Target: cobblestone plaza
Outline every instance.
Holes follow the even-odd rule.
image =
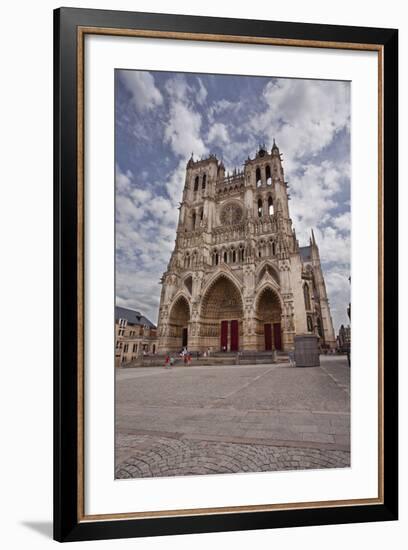
[[[345,356],[321,356],[321,367],[295,368],[286,363],[265,365],[197,366],[176,366],[170,369],[155,367],[116,369],[116,478],[147,477],[328,468],[341,468],[350,466],[350,373]]]

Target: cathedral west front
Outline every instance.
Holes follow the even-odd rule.
[[[226,174],[224,166],[214,155],[195,161],[192,156],[187,164],[184,189],[180,209],[175,245],[166,271],[163,275],[158,324],[158,352],[179,352],[184,346],[190,351],[246,351],[251,352],[277,350],[288,351],[294,348],[294,335],[317,334],[322,349],[334,348],[336,344],[325,283],[320,261],[319,250],[312,231],[308,246],[299,246],[290,216],[288,186],[285,181],[281,155],[275,141],[270,151],[261,146],[254,157],[246,160],[242,171]]]

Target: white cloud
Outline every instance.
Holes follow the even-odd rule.
[[[297,166],[297,161],[303,157],[316,155],[331,143],[337,132],[350,125],[350,84],[345,82],[323,81],[316,81],[297,79],[281,79],[268,82],[264,89],[263,96],[266,107],[264,111],[254,118],[250,123],[252,131],[265,131],[271,143],[273,137],[278,138],[280,150],[284,151],[288,169],[294,170]]]
[[[338,206],[336,200],[336,195],[340,190],[345,177],[344,175],[346,171],[342,165],[335,165],[330,161],[324,161],[318,165],[310,163],[306,165],[294,175],[290,183],[289,192],[291,196],[290,207],[291,214],[298,236],[302,240],[306,240],[311,228],[315,228],[327,223],[330,218],[330,212]]]
[[[185,180],[186,163],[185,159],[181,159],[177,167],[171,174],[168,180],[166,181],[165,186],[167,192],[173,205],[176,206],[182,199],[182,193],[184,188]]]
[[[122,81],[128,90],[132,95],[132,99],[137,111],[141,113],[147,110],[149,110],[163,103],[163,98],[161,93],[155,85],[154,77],[151,73],[144,71],[139,71],[129,70],[127,71],[121,71],[121,77]]]
[[[207,148],[200,136],[202,119],[200,114],[179,101],[175,101],[170,108],[170,117],[165,129],[164,138],[167,143],[169,143],[174,153],[187,159],[192,152],[199,156],[207,152]]]
[[[240,102],[233,102],[225,99],[221,99],[216,101],[211,104],[208,110],[208,115],[211,121],[215,116],[230,111],[236,111],[242,106]]]
[[[184,75],[180,74],[168,79],[165,84],[165,89],[170,97],[170,98],[174,100],[185,101],[187,100],[188,93],[192,92],[192,88],[188,85]]]
[[[172,200],[153,192],[154,187],[136,180],[135,176],[128,170],[125,175],[117,165],[116,176],[117,188],[116,197],[116,289],[117,305],[139,309],[153,321],[157,322],[157,312],[160,294],[159,280],[167,265],[174,243],[178,214],[176,205],[180,197]],[[174,171],[174,181],[170,179],[171,185],[176,185],[178,171],[184,163],[180,162],[180,167]]]
[[[330,263],[336,263],[338,268],[341,266],[350,266],[350,256],[351,248],[350,235],[345,235],[329,225],[321,228],[317,228],[314,230],[316,241],[318,245],[321,259],[325,264]]]
[[[200,105],[204,104],[208,94],[207,90],[203,84],[201,79],[199,77],[198,80],[199,88],[196,96],[196,100]]]
[[[124,174],[120,169],[118,165],[116,165],[116,189],[117,193],[122,193],[130,190],[131,181],[132,177],[130,170],[127,170],[126,174],[125,172]]]
[[[336,227],[341,231],[348,231],[349,233],[351,226],[351,213],[348,211],[340,215],[333,219],[333,222]]]
[[[207,140],[209,143],[213,143],[221,147],[225,144],[229,142],[230,139],[227,128],[224,124],[220,123],[216,123],[211,126],[209,131]]]
[[[165,89],[172,101],[182,101],[183,103],[191,105],[195,102],[199,105],[203,105],[204,104],[208,94],[207,90],[200,78],[197,78],[197,87],[188,84],[184,75],[178,74],[168,79],[165,84]]]
[[[147,189],[134,188],[130,194],[133,199],[138,202],[143,203],[149,201],[152,197],[151,192]]]

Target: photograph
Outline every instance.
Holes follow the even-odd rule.
[[[350,444],[350,372],[354,366],[351,356],[351,81],[290,78],[284,76],[188,73],[115,68],[115,286],[112,364],[115,380],[115,479],[121,479],[350,468],[352,460]]]
[[[408,353],[400,336],[408,332],[408,254],[408,216],[403,214],[408,196],[408,167],[403,153],[408,150],[407,102],[408,92],[408,21],[401,3],[332,3],[322,0],[282,2],[152,1],[69,0],[63,7],[55,0],[24,2],[3,4],[2,129],[4,133],[2,223],[3,328],[2,429],[2,547],[8,550],[47,550],[60,542],[79,550],[229,550],[286,550],[405,549],[408,538],[407,439],[408,403],[402,389],[408,386]],[[31,314],[29,331],[21,321]]]

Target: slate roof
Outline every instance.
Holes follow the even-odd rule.
[[[152,328],[157,328],[148,318],[144,316],[138,311],[118,306],[115,306],[115,321],[118,321],[120,319],[126,319],[129,325],[139,325],[146,326]]]
[[[311,258],[311,246],[309,245],[310,246],[299,247],[299,251],[300,255],[303,260],[310,260]]]

